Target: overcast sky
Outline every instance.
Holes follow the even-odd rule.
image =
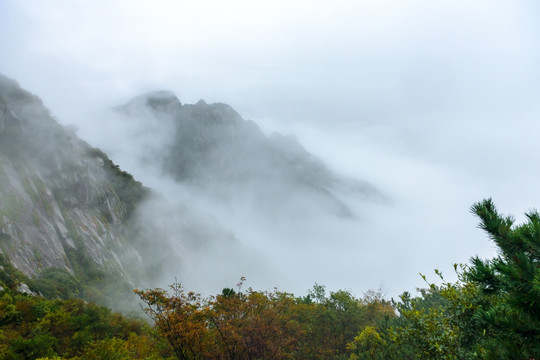
[[[450,269],[453,262],[466,262],[472,255],[494,256],[493,247],[476,226],[476,220],[468,211],[471,204],[491,195],[501,210],[523,220],[522,213],[540,205],[540,117],[540,7],[536,0],[472,0],[240,1],[28,0],[0,0],[0,71],[40,97],[62,124],[77,124],[80,136],[101,147],[99,129],[82,114],[123,103],[146,90],[172,89],[184,104],[202,100],[228,103],[244,117],[255,121],[267,132],[294,133],[305,147],[339,172],[371,182],[394,201],[392,207],[367,214],[370,241],[387,244],[386,254],[380,249],[369,266],[351,265],[351,273],[371,271],[374,283],[390,284],[392,292],[422,285],[417,272],[429,273],[433,268]],[[358,293],[374,284],[336,282],[336,286],[349,287]],[[369,253],[369,242],[363,239],[357,250]],[[390,271],[380,270],[386,262]]]

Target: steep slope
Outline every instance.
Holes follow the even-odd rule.
[[[105,154],[82,141],[71,131],[57,123],[39,99],[21,88],[13,81],[0,74],[0,253],[24,274],[35,278],[45,274],[52,268],[64,271],[80,281],[97,281],[109,278],[131,280],[124,266],[141,260],[138,252],[128,241],[125,223],[148,191],[139,183],[112,163]]]
[[[173,93],[166,91],[157,91],[139,97],[116,109],[122,114],[141,123],[158,119],[173,132],[169,143],[155,154],[161,154],[162,171],[179,182],[197,189],[203,194],[223,203],[229,203],[243,197],[248,204],[257,206],[257,211],[287,216],[303,216],[308,212],[319,212],[344,217],[354,216],[338,193],[342,192],[367,199],[381,197],[380,193],[369,184],[336,176],[317,158],[304,149],[294,137],[275,134],[267,137],[253,121],[245,120],[229,106],[224,104],[208,104],[201,100],[196,105],[182,104]]]

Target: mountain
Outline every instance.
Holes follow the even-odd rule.
[[[58,284],[50,283],[55,279],[72,279],[76,283],[72,291],[82,296],[82,292],[93,293],[97,300],[103,295],[98,292],[115,291],[112,286],[119,283],[128,284],[133,280],[126,265],[142,264],[141,255],[128,238],[127,222],[140,202],[149,195],[149,190],[133,179],[131,175],[121,170],[102,152],[79,139],[72,129],[61,126],[43,105],[40,99],[24,90],[13,81],[0,74],[0,253],[3,259],[30,278],[41,280],[34,282],[36,292],[58,291]],[[46,288],[45,284],[51,284],[52,288]]]
[[[18,282],[21,289],[53,297],[74,296],[120,308],[134,286],[161,286],[172,283],[177,276],[181,282],[201,291],[215,292],[228,282],[247,275],[253,280],[282,281],[277,272],[289,273],[289,268],[275,262],[276,256],[294,258],[300,248],[308,254],[311,245],[305,242],[328,242],[337,227],[356,226],[351,220],[357,216],[350,202],[376,201],[384,197],[370,184],[337,175],[319,159],[307,151],[294,137],[275,134],[268,136],[252,121],[245,120],[227,104],[182,104],[173,92],[161,91],[144,94],[114,109],[112,117],[92,118],[92,124],[100,128],[100,136],[115,140],[104,144],[107,153],[78,138],[75,128],[60,125],[39,98],[22,89],[16,82],[0,75],[0,287]],[[114,163],[111,158],[152,188],[148,188]]]
[[[221,254],[225,248],[245,258],[254,258],[254,254],[239,247],[232,233],[220,225],[218,220],[210,214],[192,209],[189,203],[167,202],[167,195],[147,188],[118,166],[101,150],[93,147],[78,137],[74,128],[60,125],[38,97],[21,88],[15,81],[0,74],[0,288],[15,279],[26,278],[19,285],[22,290],[53,297],[75,296],[114,307],[118,304],[124,310],[123,300],[133,295],[131,290],[136,286],[155,286],[169,284],[178,275],[183,279],[192,274],[199,274],[210,265],[201,257],[212,253]],[[137,144],[144,151],[145,145]],[[15,276],[12,271],[21,273]]]
[[[230,106],[222,103],[210,104],[202,100],[194,104],[184,104],[172,91],[156,91],[141,95],[113,109],[109,116],[103,116],[102,126],[107,129],[108,140],[101,136],[93,138],[109,155],[137,177],[161,194],[168,204],[156,203],[158,210],[146,207],[141,209],[145,217],[158,217],[154,223],[162,224],[152,233],[159,234],[181,256],[183,266],[175,271],[174,262],[167,262],[170,273],[179,274],[183,284],[203,292],[217,292],[222,284],[246,275],[254,284],[268,288],[281,285],[296,290],[309,287],[313,281],[339,276],[337,267],[331,261],[346,242],[351,249],[365,242],[365,254],[369,251],[368,239],[364,235],[366,213],[387,199],[373,186],[363,181],[348,178],[334,171],[300,144],[293,135],[265,134],[254,121],[246,120]],[[178,207],[188,207],[189,214],[176,219]]]
[[[222,103],[208,104],[202,100],[195,104],[184,104],[170,91],[156,91],[138,97],[115,109],[127,118],[146,126],[151,122],[170,129],[169,137],[160,150],[154,146],[153,158],[159,162],[162,173],[206,196],[211,196],[214,201],[224,203],[236,202],[240,198],[244,198],[248,204],[255,205],[258,211],[266,214],[300,217],[312,211],[342,217],[351,217],[355,215],[343,199],[350,195],[370,200],[383,197],[374,187],[364,182],[343,178],[330,171],[322,161],[310,153],[292,136],[286,136],[276,133],[266,136],[255,122],[243,119],[232,107]]]

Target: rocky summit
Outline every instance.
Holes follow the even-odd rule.
[[[140,96],[117,108],[117,112],[142,125],[160,118],[171,127],[172,137],[155,153],[154,160],[161,163],[162,172],[180,183],[189,185],[212,197],[216,201],[231,202],[240,195],[259,211],[285,215],[304,214],[306,208],[341,217],[355,216],[340,194],[344,192],[368,200],[383,198],[381,193],[372,186],[364,182],[345,178],[334,173],[319,159],[307,151],[294,136],[286,136],[276,133],[266,136],[255,122],[243,119],[231,106],[221,103],[208,104],[202,100],[194,104],[183,104],[171,91],[157,91]]]

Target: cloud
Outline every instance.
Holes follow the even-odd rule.
[[[199,101],[230,103],[243,117],[256,121],[268,135],[273,131],[295,134],[303,145],[339,172],[370,181],[395,200],[391,207],[362,208],[363,224],[332,234],[337,227],[328,225],[328,233],[321,232],[335,248],[324,258],[328,248],[312,247],[310,266],[296,268],[300,278],[294,289],[316,281],[338,287],[350,287],[359,292],[383,282],[404,291],[418,285],[416,273],[468,259],[470,255],[493,256],[491,244],[475,226],[476,221],[467,211],[471,203],[492,195],[502,211],[518,215],[540,203],[540,194],[536,189],[540,171],[536,165],[539,146],[537,142],[540,86],[538,23],[539,8],[535,1],[451,1],[435,2],[426,0],[253,2],[243,1],[143,1],[7,1],[0,5],[0,47],[5,55],[0,58],[0,70],[43,98],[62,123],[76,123],[85,139],[112,151],[117,140],[103,132],[107,123],[91,111],[115,106],[144,91],[164,89],[173,90],[184,104]],[[348,238],[349,249],[333,240],[337,237]]]

